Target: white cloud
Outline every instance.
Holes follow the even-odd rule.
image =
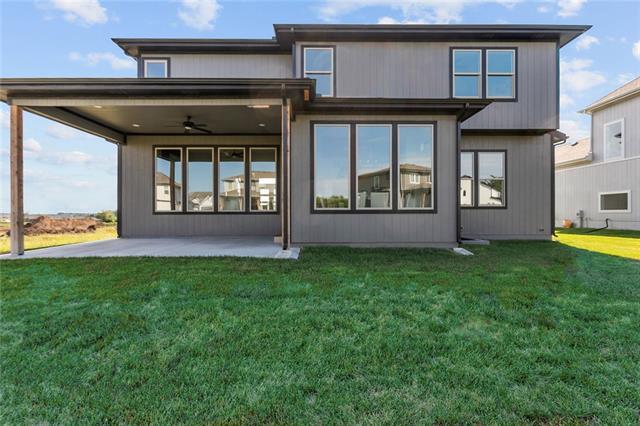
[[[512,7],[522,0],[415,0],[405,1],[383,0],[326,0],[318,9],[320,18],[326,21],[333,21],[346,14],[368,7],[387,7],[402,12],[402,20],[384,16],[377,21],[381,24],[423,24],[427,23],[446,24],[460,22],[462,18],[462,10],[469,5],[477,5],[483,3],[496,3],[506,7]]]
[[[582,8],[586,2],[586,0],[558,0],[558,16],[563,17],[569,17],[577,15]]]
[[[51,0],[51,6],[55,9],[62,11],[64,14],[64,19],[70,22],[79,22],[85,25],[89,25],[105,23],[108,21],[107,10],[101,5],[99,0]]]
[[[23,150],[27,152],[38,153],[42,151],[42,147],[38,141],[32,138],[28,138],[23,144]]]
[[[600,42],[598,38],[590,35],[585,35],[581,37],[580,37],[576,45],[576,49],[580,51],[581,50],[585,50],[589,49],[592,45],[599,44],[600,44]]]
[[[622,73],[617,76],[617,80],[618,84],[624,84],[634,79],[635,77],[635,75],[631,73]]]
[[[640,40],[635,43],[634,44],[632,50],[633,56],[640,60]]]
[[[565,93],[561,93],[560,96],[560,104],[561,108],[567,108],[572,106],[575,105],[575,100],[569,95]]]
[[[590,132],[588,124],[586,122],[578,120],[560,120],[560,131],[568,135],[572,141],[575,141],[590,136]]]
[[[606,82],[606,78],[601,73],[591,70],[590,68],[593,63],[593,61],[585,59],[573,59],[566,61],[561,59],[560,66],[560,77],[562,89],[571,92],[583,92]]]
[[[132,58],[126,57],[119,57],[110,52],[93,52],[83,55],[77,52],[70,52],[68,56],[71,61],[82,62],[89,66],[96,66],[101,63],[104,62],[108,63],[113,70],[131,70],[136,68],[136,63]]]
[[[93,156],[89,154],[79,151],[71,151],[67,152],[58,152],[44,153],[38,157],[39,161],[50,163],[62,165],[67,164],[87,164],[91,163],[95,160]]]
[[[178,12],[178,17],[189,27],[199,30],[209,30],[213,29],[213,22],[216,18],[221,7],[217,0],[181,0],[182,7]]]
[[[540,13],[548,13],[550,10],[549,6],[545,5],[541,5],[537,7],[537,11]]]
[[[46,134],[54,138],[64,140],[68,140],[80,137],[85,135],[83,133],[71,127],[56,123],[48,126],[46,130]]]
[[[6,112],[2,109],[0,109],[0,127],[5,128],[9,128],[10,126],[9,113]]]

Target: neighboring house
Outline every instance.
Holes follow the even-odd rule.
[[[556,166],[556,225],[560,225],[566,219],[572,220],[576,226],[595,228],[605,226],[605,219],[609,219],[609,227],[616,229],[631,229],[640,230],[640,76],[585,108],[582,112],[591,115],[591,137],[572,143],[568,142],[557,146],[555,162]]]
[[[283,244],[331,244],[452,247],[465,238],[516,239],[549,239],[553,231],[553,143],[558,141],[559,113],[559,49],[587,30],[589,26],[563,25],[275,25],[274,39],[115,39],[116,44],[139,63],[136,78],[85,79],[18,78],[0,80],[0,99],[11,104],[15,121],[23,109],[102,137],[118,145],[118,224],[120,237],[208,235],[257,235],[282,236]]]

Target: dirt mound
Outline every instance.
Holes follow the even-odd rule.
[[[40,216],[29,223],[25,225],[25,235],[57,234],[66,233],[81,233],[94,232],[101,224],[100,222],[92,218],[75,218],[55,219],[45,216]]]

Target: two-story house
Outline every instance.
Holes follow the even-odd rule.
[[[640,76],[588,106],[582,112],[591,115],[591,137],[574,142],[559,145],[556,149],[556,221],[558,225],[568,218],[578,226],[594,228],[608,226],[614,229],[629,229],[640,230]]]
[[[454,246],[464,238],[513,239],[549,239],[553,231],[553,148],[559,125],[559,49],[587,30],[589,26],[543,25],[275,25],[274,39],[113,39],[138,65],[138,76],[125,79],[1,79],[0,98],[12,106],[17,121],[23,109],[100,136],[118,145],[118,221],[120,237],[219,235],[280,235],[285,248],[292,244],[340,244],[378,246]],[[209,198],[206,210],[198,203]]]

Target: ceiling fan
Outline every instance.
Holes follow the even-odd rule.
[[[205,133],[212,134],[210,130],[203,128],[208,126],[204,123],[196,123],[192,121],[192,116],[187,116],[187,119],[178,125],[170,125],[164,127],[180,127],[184,128],[185,133],[189,133],[192,129],[198,131]]]

